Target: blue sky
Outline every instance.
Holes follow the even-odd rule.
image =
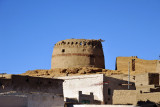
[[[158,59],[160,52],[160,0],[0,0],[0,72],[5,72],[11,74],[11,73],[16,74],[23,73],[28,70],[41,69],[51,69],[51,58],[53,47],[55,43],[61,40],[74,38],[95,39],[102,39],[106,41],[102,43],[104,51],[106,69],[115,69],[115,61],[117,56],[137,56],[142,59],[151,60]]]

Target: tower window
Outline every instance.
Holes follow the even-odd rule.
[[[71,42],[71,46],[72,45],[75,43]]]
[[[62,52],[65,52],[65,49],[62,49]]]

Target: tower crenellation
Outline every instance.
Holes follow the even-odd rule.
[[[67,47],[74,46],[72,47],[76,46],[89,47],[96,47],[101,48],[102,46],[101,42],[98,40],[87,40],[83,39],[79,41],[77,38],[76,40],[78,40],[78,41],[72,40],[74,41],[68,41],[64,40],[59,42],[55,44],[55,47],[59,47],[66,46],[66,47],[69,46]]]

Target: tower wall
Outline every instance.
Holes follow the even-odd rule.
[[[62,68],[79,67],[90,67],[105,68],[104,61],[104,56],[101,41],[99,40],[95,40],[77,39],[68,39],[59,42],[55,44],[52,56],[51,67],[51,69],[58,68]]]

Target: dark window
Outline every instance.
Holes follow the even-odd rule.
[[[66,42],[63,43],[66,44]]]
[[[111,95],[111,90],[112,89],[108,88],[108,95]]]
[[[65,52],[65,49],[62,49],[62,52]]]
[[[72,41],[71,45],[75,44],[73,43]]]
[[[135,59],[132,59],[132,71],[135,71]]]

